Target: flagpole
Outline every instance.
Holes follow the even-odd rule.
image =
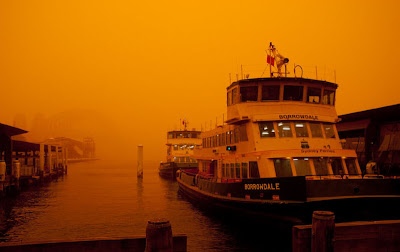
[[[270,79],[272,77],[272,73],[271,62],[272,59],[270,58],[272,57],[271,52],[271,42],[270,44],[269,53],[270,60],[269,64],[270,66]]]

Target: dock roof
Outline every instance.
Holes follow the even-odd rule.
[[[15,127],[0,123],[0,134],[4,134],[8,136],[11,136],[23,134],[29,132]]]

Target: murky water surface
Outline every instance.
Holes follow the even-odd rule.
[[[2,200],[0,211],[1,224],[0,229],[0,238],[2,242],[33,242],[82,238],[111,237],[124,237],[134,235],[144,235],[148,220],[157,217],[167,218],[171,222],[173,234],[184,233],[188,235],[188,251],[283,251],[290,250],[290,230],[277,232],[276,227],[254,221],[228,220],[199,209],[188,201],[178,193],[178,183],[162,179],[158,176],[157,163],[144,165],[144,178],[139,180],[136,176],[136,162],[126,163],[95,161],[93,162],[70,164],[67,175],[55,181],[22,192],[16,197]]]

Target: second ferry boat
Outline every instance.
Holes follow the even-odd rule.
[[[197,160],[192,157],[194,150],[201,146],[201,131],[194,130],[187,130],[187,121],[183,120],[184,130],[176,130],[167,132],[167,162],[161,162],[159,169],[159,175],[164,178],[171,179],[175,180],[177,171],[181,169],[183,170],[187,169],[191,169],[192,172],[198,170],[198,164]]]
[[[359,165],[355,150],[342,149],[335,123],[339,121],[335,108],[335,98],[338,85],[330,82],[312,79],[285,77],[280,70],[288,61],[271,45],[268,60],[272,65],[275,61],[278,68],[277,77],[248,79],[238,80],[227,87],[227,118],[226,123],[202,134],[202,148],[196,150],[193,157],[199,161],[199,172],[181,171],[177,178],[181,192],[190,198],[209,206],[214,206],[229,213],[236,210],[250,214],[257,213],[270,218],[300,223],[310,222],[313,210],[329,210],[335,213],[337,221],[395,218],[400,216],[400,180],[376,175],[365,175]]]

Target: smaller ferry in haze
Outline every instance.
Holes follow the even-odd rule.
[[[160,162],[159,173],[161,177],[175,180],[177,171],[180,170],[190,169],[196,171],[197,171],[198,167],[198,163],[196,159],[192,158],[195,149],[199,148],[201,145],[201,131],[191,130],[187,130],[187,125],[188,123],[185,119],[183,122],[184,130],[176,130],[167,132],[167,162]]]
[[[314,210],[326,210],[335,212],[337,221],[388,219],[398,219],[400,215],[400,180],[379,175],[365,175],[358,162],[356,152],[342,147],[335,124],[339,121],[335,108],[337,84],[320,80],[297,77],[287,77],[286,66],[289,60],[278,53],[271,43],[267,62],[277,66],[276,78],[271,72],[270,78],[240,79],[227,87],[227,119],[224,124],[202,134],[202,148],[196,149],[193,157],[199,161],[199,172],[182,171],[178,173],[179,190],[190,199],[205,206],[211,206],[229,213],[236,211],[244,212],[248,215],[259,214],[269,218],[296,223],[309,223]],[[280,70],[285,65],[285,74]],[[295,70],[302,68],[296,65]]]

